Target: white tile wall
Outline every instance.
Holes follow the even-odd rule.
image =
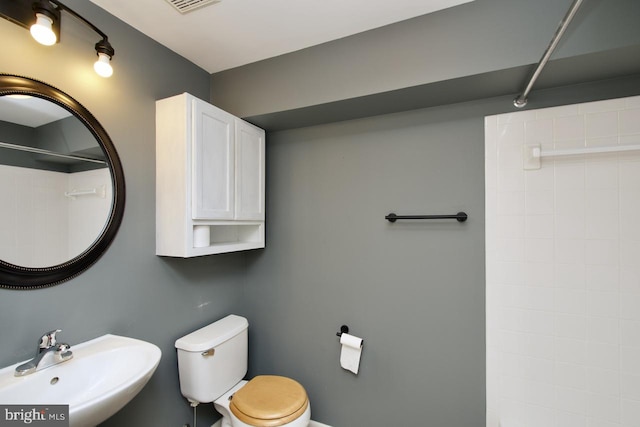
[[[60,252],[60,242],[67,242],[66,203],[63,193],[66,189],[66,174],[53,172],[8,166],[0,166],[0,200],[2,204],[0,211],[0,259],[19,265],[33,267],[45,265],[55,265],[65,261],[66,247]]]
[[[640,144],[640,96],[491,116],[485,118],[487,310],[487,427],[640,427],[640,217],[640,152],[579,155],[567,157],[543,158],[539,170],[522,170],[522,146],[540,143],[543,149],[600,146],[622,144]]]
[[[57,265],[79,254],[93,242],[102,230],[107,218],[112,197],[109,170],[105,169],[71,174],[0,165],[0,259],[22,266],[37,267]],[[85,189],[104,184],[108,187],[105,198],[89,197],[72,200],[64,196],[65,191],[76,189]]]

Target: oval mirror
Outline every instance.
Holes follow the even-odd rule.
[[[91,113],[69,95],[43,82],[14,75],[0,74],[0,202],[0,288],[31,289],[55,285],[75,277],[96,262],[113,240],[121,222],[124,210],[125,190],[123,170],[113,143],[104,129]]]

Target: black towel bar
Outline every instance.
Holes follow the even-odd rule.
[[[469,216],[464,212],[459,212],[454,215],[396,215],[395,213],[391,213],[385,216],[385,219],[392,223],[398,220],[403,220],[426,219],[455,219],[459,222],[465,222]]]

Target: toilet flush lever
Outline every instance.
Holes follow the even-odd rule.
[[[201,353],[203,357],[208,357],[213,356],[215,352],[215,348],[211,348]]]

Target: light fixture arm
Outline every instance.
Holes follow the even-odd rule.
[[[114,57],[115,51],[111,45],[108,41],[108,36],[93,24],[89,21],[80,15],[72,9],[57,0],[44,0],[54,4],[55,4],[60,11],[65,11],[76,18],[102,37],[102,39],[100,42],[96,43],[95,48],[97,52],[106,54],[110,57]]]

